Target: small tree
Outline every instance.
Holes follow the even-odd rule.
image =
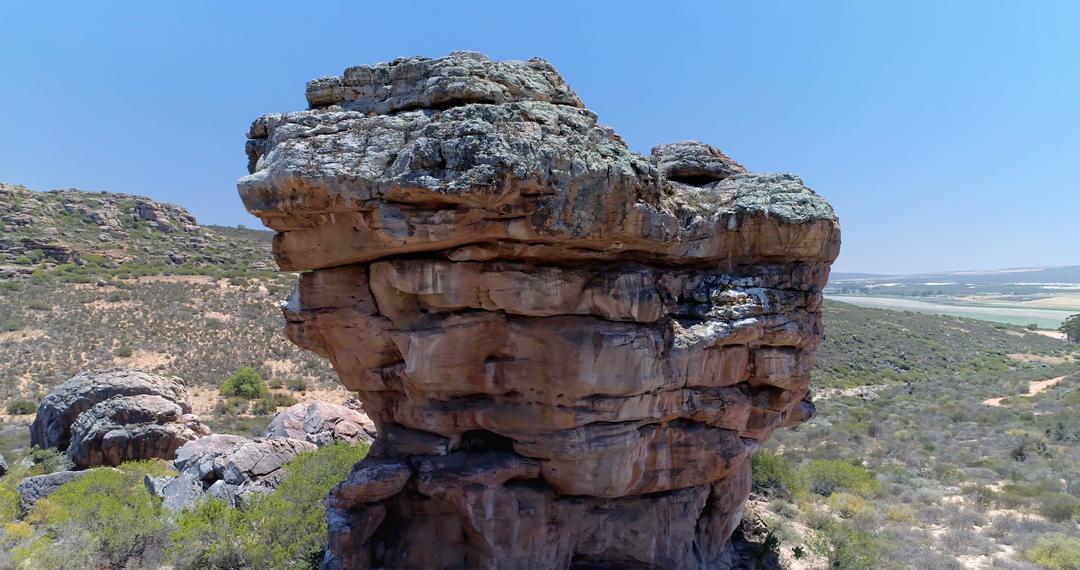
[[[1080,343],[1080,314],[1074,314],[1067,318],[1061,325],[1058,330],[1066,335],[1069,342]]]
[[[249,399],[258,399],[268,392],[265,381],[259,372],[250,367],[242,367],[237,370],[219,387],[219,391],[222,395],[229,396],[237,396]]]

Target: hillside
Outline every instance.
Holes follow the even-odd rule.
[[[0,380],[0,401],[16,398],[36,401],[52,386],[83,370],[129,365],[179,375],[195,386],[215,387],[236,368],[250,365],[286,385],[337,386],[327,363],[316,356],[297,348],[284,337],[279,306],[296,277],[276,271],[270,256],[271,232],[238,228],[201,226],[186,210],[138,196],[77,191],[35,192],[18,186],[0,185]]]
[[[0,183],[0,280],[27,277],[39,278],[54,277],[69,282],[89,282],[98,276],[121,277],[163,273],[219,275],[248,274],[275,270],[268,248],[272,232],[203,226],[185,209],[139,196],[103,192],[94,193],[71,190],[36,192],[21,186]]]
[[[1011,366],[1008,354],[1062,355],[1071,350],[1060,341],[1018,326],[969,319],[863,307],[826,300],[824,314],[825,338],[816,354],[814,384],[821,387],[846,387],[894,382],[913,382],[944,375],[1007,370]]]

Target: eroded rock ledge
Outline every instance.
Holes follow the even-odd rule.
[[[331,539],[326,568],[553,568],[584,567],[721,568],[731,564],[724,551],[750,488],[749,455],[775,428],[801,423],[814,412],[808,394],[812,352],[821,338],[820,293],[840,244],[839,224],[829,204],[791,174],[753,174],[715,148],[696,142],[656,146],[649,158],[634,154],[610,128],[602,127],[550,65],[541,60],[494,62],[478,54],[456,53],[441,59],[412,58],[347,69],[344,75],[308,83],[309,111],[261,116],[248,133],[249,174],[238,185],[246,207],[276,231],[275,255],[282,269],[305,271],[284,310],[291,340],[332,360],[345,386],[357,393],[378,429],[374,450],[328,498]]]

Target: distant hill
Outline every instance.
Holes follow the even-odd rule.
[[[87,282],[97,277],[120,277],[167,273],[176,274],[236,275],[273,271],[275,267],[270,254],[271,232],[247,229],[200,225],[186,209],[140,196],[105,192],[85,192],[73,189],[44,192],[33,191],[21,186],[0,183],[0,279],[27,277],[45,278],[52,276],[66,281]]]
[[[830,284],[857,282],[863,284],[886,283],[930,283],[941,282],[971,284],[1044,283],[1080,283],[1080,265],[1055,267],[1037,267],[991,270],[980,270],[894,275],[834,272],[830,277]]]

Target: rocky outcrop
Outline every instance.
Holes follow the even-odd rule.
[[[9,466],[6,460],[3,455],[0,455],[0,477],[6,474],[9,470]]]
[[[377,434],[374,424],[366,414],[342,405],[318,401],[293,405],[280,412],[270,423],[265,433],[265,437],[284,437],[311,442],[320,447],[336,442],[357,443],[371,443]]]
[[[247,148],[251,173],[238,184],[246,208],[277,232],[274,253],[281,269],[305,271],[284,309],[287,335],[297,344],[331,359],[345,387],[356,392],[379,432],[371,453],[328,498],[329,545],[325,568],[552,568],[585,567],[716,568],[730,565],[725,549],[750,489],[749,454],[776,429],[810,418],[809,371],[821,334],[820,295],[841,242],[837,219],[828,203],[791,174],[753,174],[715,148],[696,142],[657,146],[648,158],[634,153],[589,111],[546,61],[494,62],[478,54],[456,53],[441,59],[412,58],[358,68],[308,84],[309,111],[261,116],[251,127]]]
[[[250,439],[235,435],[215,434],[184,444],[177,452],[173,464],[179,474],[172,478],[147,478],[146,485],[149,491],[164,498],[163,504],[167,509],[178,510],[189,508],[206,494],[237,506],[248,494],[273,491],[285,476],[284,466],[302,452],[316,450],[315,445],[306,441],[281,437]]]
[[[31,443],[40,447],[53,447],[65,452],[77,466],[117,465],[126,460],[158,458],[172,459],[177,449],[184,443],[209,434],[209,430],[192,415],[185,385],[180,378],[126,369],[114,369],[105,371],[80,373],[57,387],[42,400],[31,428]]]

